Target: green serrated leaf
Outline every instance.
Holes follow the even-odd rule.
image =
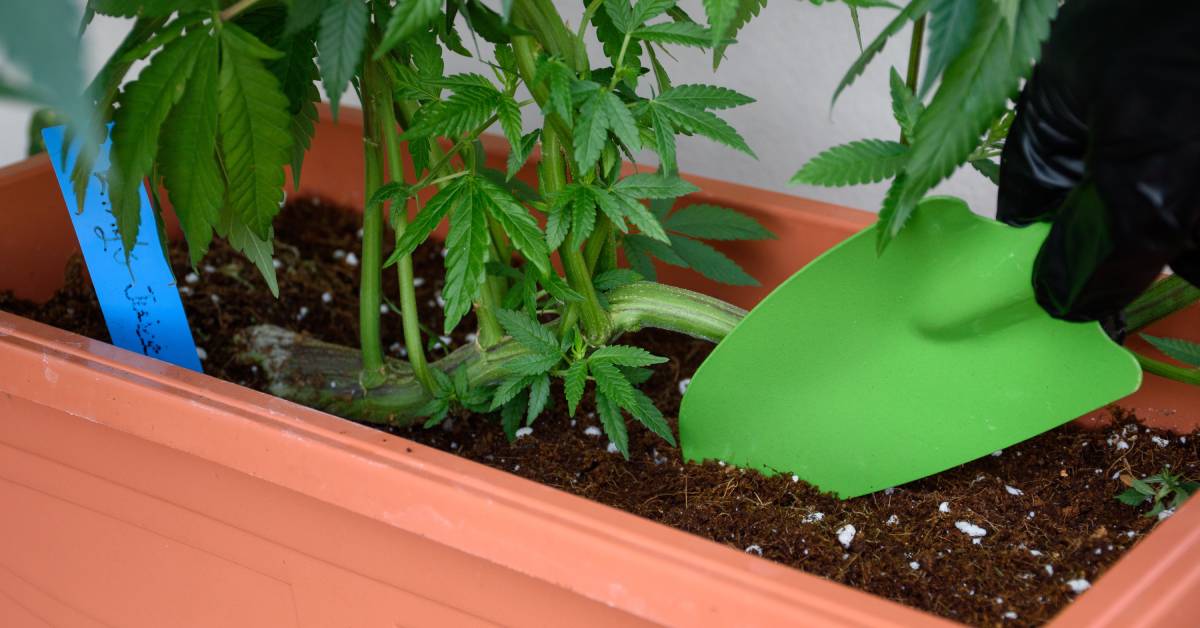
[[[516,437],[516,431],[520,428],[521,420],[525,414],[527,402],[527,395],[523,394],[505,404],[502,409],[501,414],[501,422],[502,428],[509,442],[515,441]]]
[[[639,173],[623,177],[612,186],[612,191],[637,199],[654,199],[675,198],[699,191],[697,186],[677,176],[669,176],[656,173]]]
[[[1160,351],[1168,356],[1191,366],[1200,367],[1200,344],[1177,338],[1167,338],[1152,336],[1144,333],[1139,335]]]
[[[909,158],[910,148],[898,142],[876,139],[864,139],[855,141],[825,150],[805,164],[791,179],[789,183],[828,186],[843,186],[878,182],[894,176],[902,171]]]
[[[645,236],[663,242],[667,242],[667,235],[657,217],[650,213],[643,204],[631,196],[623,194],[613,194],[621,203],[624,214]]]
[[[163,125],[158,152],[158,164],[168,196],[178,218],[187,241],[192,265],[197,265],[208,250],[214,228],[220,219],[221,205],[225,196],[224,181],[216,156],[218,112],[218,48],[215,38],[207,37],[198,50],[192,72],[180,101],[171,111]]]
[[[597,90],[583,103],[573,130],[574,150],[575,160],[581,172],[590,170],[599,159],[603,147],[607,140],[607,131],[609,127],[608,115],[605,92]]]
[[[494,314],[507,334],[523,346],[540,355],[555,357],[561,357],[557,340],[553,334],[540,323],[526,314],[509,310],[497,309]]]
[[[930,0],[913,0],[905,6],[881,32],[862,52],[852,64],[838,85],[831,101],[831,108],[843,90],[855,81],[857,77],[861,75],[868,65],[883,49],[888,39],[901,30],[909,21],[913,21],[924,15],[929,8]]]
[[[632,36],[640,40],[662,44],[671,44],[701,48],[708,48],[713,47],[714,43],[709,30],[700,25],[693,22],[668,22],[644,26],[633,31]],[[727,40],[720,43],[733,43]]]
[[[580,247],[594,229],[596,214],[596,197],[591,188],[584,186],[577,186],[572,196],[569,210],[571,215],[570,226],[570,247]]]
[[[999,164],[989,159],[975,159],[968,162],[974,169],[987,178],[994,184],[999,185],[1000,175],[1000,171]]]
[[[266,282],[273,296],[278,298],[279,292],[273,257],[273,230],[268,231],[267,237],[261,238],[237,218],[232,211],[227,208],[222,212],[221,224],[218,228],[218,232],[224,235],[230,245],[235,249],[243,253],[258,269]]]
[[[503,95],[499,98],[496,112],[503,132],[510,145],[510,154],[519,152],[523,145],[521,112],[519,106],[511,96]]]
[[[1138,506],[1146,501],[1147,497],[1133,488],[1129,488],[1116,496],[1117,500],[1129,506]]]
[[[728,88],[717,86],[701,84],[686,84],[676,86],[660,94],[654,101],[677,108],[700,109],[726,109],[754,103],[755,99]]]
[[[923,99],[950,62],[954,58],[962,51],[969,39],[975,23],[978,3],[971,1],[965,2],[958,0],[932,0],[927,37],[928,57],[926,64],[925,73],[918,91],[919,96]]]
[[[318,45],[318,61],[325,90],[330,99],[331,108],[336,118],[340,101],[350,82],[361,59],[368,19],[368,6],[361,0],[328,0],[321,17]]]
[[[588,363],[589,370],[596,382],[598,392],[622,407],[630,407],[636,403],[633,389],[631,385],[613,363],[603,360],[593,360],[589,358]]]
[[[275,78],[263,65],[262,59],[278,58],[279,54],[236,26],[226,23],[221,32],[223,58],[219,78],[219,122],[221,155],[228,182],[228,200],[242,223],[252,230],[259,239],[268,240],[272,221],[283,201],[284,165],[289,162],[292,139],[289,130],[288,101]]]
[[[294,187],[299,188],[304,157],[311,144],[319,116],[317,106],[320,101],[320,94],[315,83],[319,75],[315,61],[316,49],[310,33],[301,33],[284,38],[280,45],[285,56],[269,65],[269,70],[277,77],[288,100],[291,119],[289,129],[292,139],[291,157],[290,162]]]
[[[725,39],[726,35],[730,30],[739,12],[739,0],[703,0],[703,4],[710,26],[712,44],[715,46]]]
[[[412,125],[400,136],[406,140],[434,135],[454,137],[475,131],[487,121],[500,103],[502,94],[489,83],[488,85],[460,84],[453,86],[454,93],[444,101],[434,101],[420,109]]]
[[[555,355],[545,354],[533,354],[523,355],[506,362],[504,366],[505,371],[514,375],[525,376],[539,375],[548,372],[558,364],[562,359],[561,355],[556,353]]]
[[[548,374],[544,373],[534,379],[529,389],[529,395],[528,408],[526,416],[526,425],[531,425],[538,416],[542,413],[546,406],[549,399],[550,391],[550,379]]]
[[[664,102],[657,98],[650,102],[650,106],[660,108],[663,115],[677,127],[687,132],[702,135],[712,140],[740,151],[752,156],[756,156],[739,133],[725,121],[709,111],[688,106],[681,106],[673,102]]]
[[[632,22],[635,26],[640,25],[663,14],[675,6],[676,0],[639,0],[632,8]]]
[[[518,144],[513,146],[509,153],[507,160],[506,179],[511,180],[517,174],[527,161],[538,141],[540,137],[540,130],[536,130],[523,136]]]
[[[132,250],[138,235],[143,181],[150,173],[158,147],[161,128],[171,110],[182,96],[195,63],[202,50],[211,45],[211,36],[205,30],[197,29],[185,37],[172,41],[151,59],[149,66],[121,94],[112,132],[112,160],[115,176],[109,175],[109,190],[113,214],[127,254]]]
[[[550,272],[549,251],[545,239],[536,221],[526,208],[516,201],[510,192],[491,181],[481,178],[476,183],[479,196],[478,202],[495,221],[499,223],[514,245],[527,261],[544,274]]]
[[[619,268],[605,271],[595,276],[593,280],[593,284],[596,289],[600,291],[607,291],[619,287],[642,281],[643,277],[638,273],[630,269]]]
[[[669,215],[663,226],[668,230],[695,238],[711,240],[757,240],[774,239],[775,235],[766,229],[753,218],[729,208],[705,204],[698,204],[684,207]]]
[[[634,21],[634,13],[629,0],[608,0],[603,3],[603,9],[614,27],[622,34],[631,32],[637,25]]]
[[[704,243],[686,237],[675,235],[670,235],[671,249],[687,262],[688,266],[708,278],[725,284],[740,286],[759,286],[759,282],[749,275],[735,262],[720,252]]]
[[[583,395],[587,378],[587,364],[586,360],[580,360],[572,363],[563,376],[565,396],[568,404],[569,416],[574,416],[578,405]]]
[[[665,363],[668,359],[655,355],[640,347],[624,345],[607,345],[597,349],[589,356],[589,363],[605,362],[617,366],[639,367]]]
[[[466,185],[466,176],[453,181],[434,195],[417,214],[397,242],[395,249],[384,265],[389,266],[398,262],[401,257],[411,254],[429,235],[447,214],[466,199],[470,192]]]
[[[548,91],[548,99],[546,105],[546,112],[556,114],[568,125],[572,124],[573,117],[572,94],[572,84],[575,78],[574,74],[560,59],[549,57],[543,60],[537,67],[533,85],[546,84]]]
[[[673,175],[678,173],[678,168],[676,152],[675,128],[668,116],[659,107],[651,107],[649,111],[655,139],[655,149],[659,157],[661,170],[666,174]]]
[[[891,68],[889,78],[889,85],[892,101],[892,108],[894,117],[900,127],[905,138],[911,139],[916,122],[925,108],[908,87],[895,69]]]
[[[761,11],[767,5],[767,0],[738,0],[736,12],[725,35],[731,39],[736,36],[738,31]],[[717,69],[727,46],[726,42],[722,42],[714,47],[713,56],[713,71]]]
[[[597,392],[596,397],[597,412],[601,421],[602,428],[609,439],[627,460],[629,459],[628,440],[627,429],[619,407],[616,403],[601,392]]]
[[[382,40],[376,50],[374,58],[379,59],[390,50],[419,31],[424,29],[441,13],[442,0],[400,0],[393,9]]]
[[[664,439],[672,446],[676,446],[676,441],[667,422],[649,397],[640,391],[634,389],[635,405],[631,408],[627,408],[633,417],[654,433]]]
[[[449,232],[446,241],[446,277],[443,293],[446,303],[445,310],[444,332],[449,334],[470,309],[486,277],[485,265],[489,244],[489,237],[486,212],[478,203],[479,197],[472,185],[467,188],[451,215]]]
[[[507,404],[521,392],[530,386],[533,380],[533,376],[514,376],[503,379],[492,392],[492,400],[490,409],[493,411]]]
[[[636,151],[641,149],[640,137],[635,119],[629,110],[617,95],[611,92],[602,91],[602,103],[605,110],[605,117],[608,129],[631,151]]]
[[[905,185],[906,174],[901,171],[892,182],[885,196],[877,221],[877,231],[876,246],[878,255],[882,253],[891,237],[890,233],[898,233],[907,219],[907,215],[897,216],[897,207],[899,196]]]

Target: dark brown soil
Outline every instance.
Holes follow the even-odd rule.
[[[456,416],[433,430],[401,430],[409,438],[900,602],[970,624],[1036,624],[1046,621],[1077,595],[1069,583],[1093,582],[1156,523],[1112,498],[1124,488],[1116,474],[1152,475],[1167,465],[1192,477],[1200,476],[1197,434],[1175,435],[1149,430],[1114,408],[1117,424],[1106,431],[1084,431],[1069,425],[964,466],[894,489],[841,503],[788,476],[766,477],[717,464],[682,464],[677,450],[635,424],[630,425],[631,462],[609,452],[586,399],[581,413],[571,420],[560,402],[536,422],[533,433],[510,445],[492,416]],[[182,246],[171,252],[198,345],[206,351],[205,370],[213,375],[261,389],[257,368],[237,364],[229,339],[237,329],[256,323],[275,323],[337,344],[356,345],[356,269],[345,257],[358,249],[354,217],[307,201],[292,204],[276,224],[281,298],[272,299],[252,266],[219,242],[193,279]],[[67,286],[41,307],[0,294],[0,308],[100,339],[108,339],[90,283],[77,260],[67,269]],[[644,387],[669,418],[677,414],[681,385],[708,353],[711,345],[667,332],[646,331],[626,340],[670,358]],[[415,255],[423,322],[431,330],[442,328],[438,294],[442,276],[440,247],[426,244]],[[400,318],[393,312],[383,317],[386,343],[400,339]],[[962,521],[988,532],[976,542],[955,525]],[[857,531],[848,549],[838,542],[839,531],[849,524]],[[448,344],[456,347],[472,324],[468,319]],[[386,272],[386,294],[395,294],[395,274]],[[399,343],[389,351],[401,355]]]

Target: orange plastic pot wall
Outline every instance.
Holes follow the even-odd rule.
[[[613,625],[656,623],[680,625],[937,625],[936,617],[356,424],[0,311],[0,626],[184,626]],[[1060,625],[1183,625],[1200,613],[1200,499],[1164,522],[1058,618]],[[729,289],[668,268],[660,278],[749,306],[804,263],[872,220],[863,212],[695,177],[702,190],[693,200],[723,204],[752,213],[780,237],[773,242],[726,247],[765,287]],[[0,171],[0,287],[34,299],[47,298],[61,283],[62,269],[75,247],[52,171],[43,156]],[[350,206],[362,206],[359,119],[347,110],[339,125],[322,122],[299,191]],[[1184,427],[1200,419],[1200,399],[1194,391],[1148,376],[1143,391],[1125,401],[1155,423]],[[1180,333],[1194,310],[1161,325],[1158,334]]]

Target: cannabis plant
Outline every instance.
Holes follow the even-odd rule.
[[[271,327],[246,330],[247,353],[268,367],[276,393],[356,419],[394,424],[437,423],[455,408],[498,413],[509,436],[544,412],[557,379],[573,415],[592,384],[596,411],[609,438],[627,456],[626,414],[669,441],[674,440],[663,415],[638,387],[662,358],[617,340],[625,332],[653,326],[716,341],[729,331],[744,312],[710,297],[652,282],[654,258],[731,284],[753,284],[753,278],[704,240],[763,239],[772,235],[747,216],[711,204],[675,207],[675,200],[698,189],[678,175],[677,135],[697,135],[752,156],[751,148],[717,112],[753,102],[727,87],[673,83],[659,59],[677,45],[712,50],[714,68],[740,28],[763,7],[764,0],[704,0],[705,24],[668,0],[589,0],[580,25],[567,25],[551,0],[506,0],[493,7],[476,0],[88,0],[84,28],[94,13],[133,19],[132,30],[86,91],[89,115],[62,106],[84,147],[74,176],[82,192],[106,122],[112,124],[111,209],[127,246],[138,238],[138,190],[145,180],[163,188],[182,226],[194,265],[202,260],[214,237],[224,238],[257,265],[271,290],[277,292],[272,256],[273,230],[288,173],[298,183],[318,118],[319,82],[336,117],[343,94],[352,89],[362,102],[365,174],[358,351],[325,345]],[[433,363],[428,360],[417,314],[411,253],[447,220],[444,297],[447,334],[473,312],[478,340]],[[380,329],[381,273],[397,272],[406,362],[385,359]],[[504,172],[486,168],[478,137],[497,125],[511,149]],[[483,73],[449,74],[446,55],[476,56],[486,64]],[[622,165],[645,149],[657,154],[659,167],[628,173]],[[536,154],[537,188],[532,190],[515,177]],[[545,124],[526,132],[521,111],[536,107]],[[594,36],[604,49],[599,59],[588,58],[586,42]],[[148,61],[134,81],[124,83],[133,63]],[[57,91],[43,103],[67,102]],[[621,250],[633,268],[620,267]],[[385,236],[395,242],[385,257]],[[28,58],[35,77],[39,60]]]
[[[833,101],[856,80],[892,37],[911,24],[912,33],[905,77],[893,67],[889,74],[890,108],[898,127],[897,139],[877,138],[857,140],[825,150],[800,168],[791,183],[824,186],[856,185],[891,181],[879,212],[876,247],[885,262],[887,245],[899,236],[918,203],[932,188],[966,164],[997,184],[999,177],[998,159],[1015,115],[1015,99],[1038,57],[1060,3],[1056,0],[911,0],[902,7],[874,0],[847,0],[857,30],[857,7],[890,7],[898,12],[852,64],[834,91]],[[1175,276],[1154,284],[1123,312],[1126,329],[1135,331],[1199,299],[1200,290]],[[1135,353],[1145,371],[1200,385],[1197,369],[1185,369]],[[1171,340],[1172,346],[1186,354],[1187,341]],[[1173,357],[1181,357],[1156,343]]]
[[[1189,479],[1179,474],[1172,474],[1168,465],[1157,474],[1140,479],[1138,479],[1129,474],[1122,474],[1121,481],[1129,487],[1115,498],[1119,501],[1128,505],[1137,507],[1148,502],[1152,504],[1151,509],[1142,516],[1149,518],[1168,516],[1175,509],[1183,505],[1188,498],[1200,490],[1200,483]]]

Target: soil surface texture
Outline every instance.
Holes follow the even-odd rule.
[[[787,475],[768,477],[716,463],[682,464],[679,451],[637,424],[629,422],[631,461],[610,452],[586,397],[576,418],[568,418],[557,379],[551,405],[529,434],[509,444],[494,416],[456,415],[437,428],[393,430],[405,437],[713,540],[717,542],[952,619],[976,625],[1029,625],[1045,622],[1075,598],[1158,523],[1113,498],[1125,488],[1118,477],[1125,472],[1141,477],[1169,468],[1194,478],[1200,476],[1200,434],[1179,435],[1149,429],[1116,407],[1113,427],[1091,432],[1067,425],[996,454],[917,482],[842,503]],[[357,346],[358,217],[310,199],[291,203],[277,222],[276,247],[281,297],[273,300],[253,265],[219,241],[199,268],[191,268],[182,241],[172,245],[171,258],[206,373],[261,390],[265,384],[255,367],[239,364],[231,338],[242,327],[268,322],[347,346]],[[89,280],[78,258],[66,270],[66,286],[46,304],[36,305],[0,293],[0,308],[107,342],[108,335]],[[673,424],[684,386],[712,345],[668,332],[649,330],[622,340],[670,358],[643,387]],[[441,330],[442,248],[429,242],[414,254],[422,324],[429,330]],[[385,345],[392,356],[401,357],[401,320],[392,306],[383,318]],[[469,316],[451,337],[430,336],[433,358],[466,341],[474,320]],[[385,271],[385,295],[397,295],[395,271]]]

